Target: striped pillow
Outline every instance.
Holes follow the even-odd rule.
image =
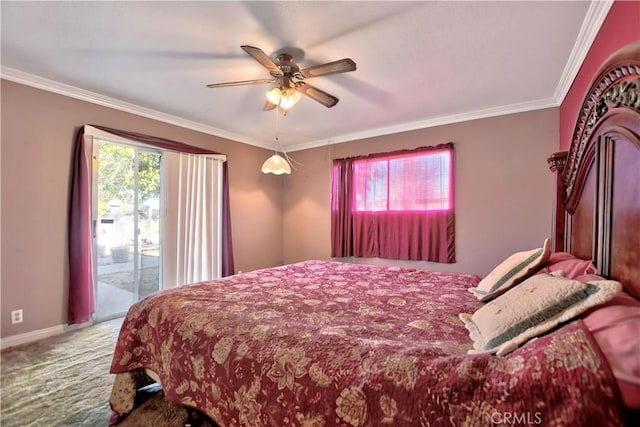
[[[469,331],[475,347],[468,354],[489,353],[505,355],[530,339],[540,335],[559,324],[575,317],[589,308],[603,303],[613,298],[621,291],[622,287],[619,282],[609,280],[597,281],[585,283],[548,274],[533,276],[479,309],[472,315],[464,313],[458,315]]]
[[[547,262],[550,256],[550,240],[546,238],[541,248],[515,253],[509,257],[496,267],[483,279],[479,282],[478,287],[467,289],[472,293],[481,301],[487,301],[498,296],[517,284],[521,282],[531,275],[538,267]]]

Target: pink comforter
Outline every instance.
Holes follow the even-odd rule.
[[[115,413],[121,416],[131,411],[142,367],[158,374],[169,401],[201,410],[222,426],[384,426],[465,426],[510,424],[559,425],[620,425],[621,406],[615,382],[602,354],[580,321],[568,324],[554,333],[538,339],[503,358],[486,355],[465,355],[472,345],[458,313],[475,311],[481,304],[465,289],[477,285],[477,276],[330,262],[309,261],[155,293],[131,307],[123,325],[111,368],[116,377],[110,403]]]

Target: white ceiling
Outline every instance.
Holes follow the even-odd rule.
[[[424,1],[324,2],[312,1],[242,2],[1,2],[1,61],[3,78],[258,146],[273,147],[277,123],[280,142],[288,151],[477,118],[560,105],[610,6],[612,1],[510,1],[428,2]],[[261,48],[269,56],[288,47],[301,68],[348,57],[358,64],[355,72],[313,78],[307,82],[340,98],[340,102],[330,110],[306,96],[284,117],[262,110],[269,84],[208,89],[205,84],[270,77],[266,69],[239,48],[246,44]]]

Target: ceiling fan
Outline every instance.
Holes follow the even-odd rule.
[[[297,102],[303,94],[329,108],[334,106],[339,102],[338,98],[305,82],[306,79],[332,74],[356,71],[356,64],[352,59],[346,58],[331,62],[301,69],[293,60],[292,55],[285,53],[279,53],[274,61],[259,48],[246,45],[240,47],[269,71],[271,78],[208,84],[207,88],[215,88],[255,84],[275,83],[275,87],[267,93],[267,101],[263,110],[272,110],[278,106],[286,110]]]

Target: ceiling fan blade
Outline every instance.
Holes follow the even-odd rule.
[[[282,76],[282,72],[278,66],[273,62],[269,56],[264,53],[261,49],[254,47],[246,45],[242,45],[241,48],[247,53],[251,56],[262,65],[269,70],[270,74],[275,77]]]
[[[267,100],[263,108],[264,111],[267,111],[275,109],[277,106],[278,105],[274,104]]]
[[[298,82],[296,85],[296,89],[300,92],[309,97],[329,108],[333,107],[338,103],[339,99],[334,96],[327,93],[315,87],[310,85],[303,82]]]
[[[211,84],[205,85],[209,88],[214,88],[225,87],[245,85],[258,84],[272,83],[276,82],[277,78],[273,78],[269,79],[260,79],[240,81],[221,83]]]
[[[356,63],[348,57],[343,59],[339,60],[328,63],[310,67],[300,70],[300,72],[305,78],[309,78],[332,74],[348,72],[356,70]]]

